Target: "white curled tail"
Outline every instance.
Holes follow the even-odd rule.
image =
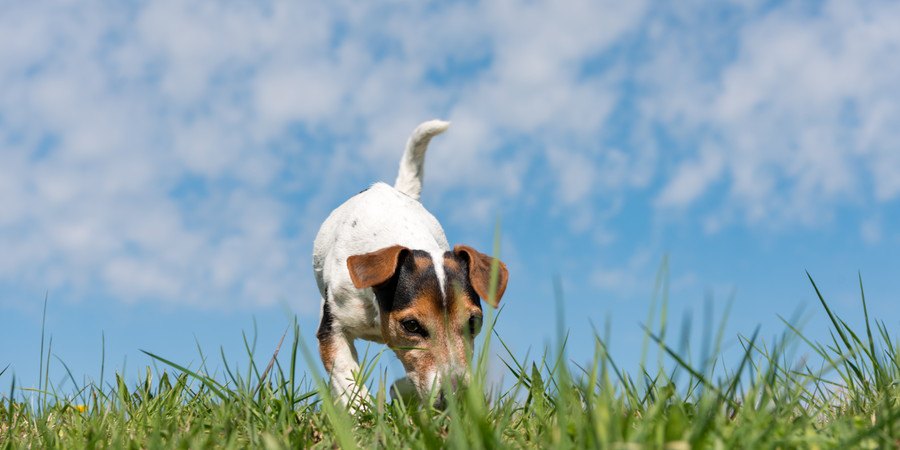
[[[443,132],[449,127],[449,122],[438,120],[432,120],[421,124],[416,128],[408,139],[404,153],[401,160],[398,175],[394,187],[401,192],[416,200],[420,200],[424,173],[424,158],[430,140]]]

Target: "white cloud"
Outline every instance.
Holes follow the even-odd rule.
[[[721,153],[715,150],[699,154],[698,160],[682,162],[676,169],[670,180],[657,199],[657,204],[661,206],[683,206],[693,202],[708,189],[709,185],[717,180],[721,175],[724,161]]]
[[[891,2],[850,3],[833,1],[812,12],[786,5],[765,13],[746,12],[734,41],[736,53],[723,67],[711,68],[702,62],[703,57],[716,58],[715,52],[684,44],[695,39],[691,34],[674,37],[683,44],[672,54],[660,55],[656,63],[669,69],[653,81],[663,94],[650,110],[664,122],[700,136],[696,158],[680,164],[657,199],[659,205],[691,206],[711,188],[711,183],[724,177],[727,192],[720,218],[736,215],[750,223],[811,224],[830,217],[835,206],[873,196],[880,201],[889,201],[900,195],[900,162],[895,148],[900,127],[900,93],[894,87],[900,75],[900,32],[894,25],[900,18],[900,7]],[[672,72],[678,75],[679,83],[669,83]]]
[[[598,264],[594,266],[589,274],[588,280],[592,287],[611,294],[616,298],[633,300],[647,298],[653,294],[653,280],[659,281],[661,275],[666,283],[670,293],[683,293],[696,289],[701,285],[695,273],[678,271],[674,273],[669,272],[671,265],[666,257],[661,256],[650,250],[650,246],[646,246],[636,249],[627,259],[611,264]]]
[[[883,238],[883,228],[880,218],[874,217],[863,221],[860,227],[860,236],[863,241],[871,245],[877,244],[881,242]]]
[[[573,204],[584,200],[591,192],[597,176],[593,161],[585,156],[561,151],[555,147],[546,153],[551,166],[560,176],[557,197],[567,204]]]
[[[4,164],[0,168],[0,248],[0,281],[41,291],[48,288],[74,300],[105,295],[127,301],[147,300],[218,307],[291,300],[303,308],[318,304],[306,259],[317,222],[346,189],[347,179],[392,178],[403,143],[412,126],[426,118],[445,115],[455,121],[453,132],[442,138],[443,151],[429,156],[429,189],[436,195],[448,190],[461,191],[460,221],[492,222],[497,204],[521,193],[524,175],[544,147],[565,138],[585,144],[608,115],[617,94],[609,80],[583,78],[580,66],[638,23],[642,3],[584,2],[562,5],[552,2],[502,2],[424,6],[277,3],[247,4],[160,1],[137,6],[83,1],[52,8],[30,3],[7,5],[0,19],[0,128]],[[526,152],[509,157],[497,156],[509,138],[539,137]],[[324,137],[330,148],[309,149],[296,145],[295,129]],[[473,73],[461,76],[458,67],[470,65]]]
[[[501,211],[525,197],[529,205],[546,204],[544,191],[553,192],[551,213],[566,217],[571,229],[606,243],[617,234],[603,223],[620,211],[629,193],[661,187],[655,204],[666,209],[695,207],[714,186],[725,186],[725,205],[713,205],[706,221],[710,228],[723,227],[729,220],[811,222],[837,203],[872,197],[880,203],[900,197],[900,157],[893,147],[900,139],[900,99],[893,85],[900,74],[896,26],[900,8],[888,3],[846,4],[833,1],[811,16],[784,5],[765,13],[745,12],[738,23],[692,22],[707,5],[679,4],[675,11],[642,2],[584,1],[506,1],[435,4],[192,3],[161,1],[138,5],[79,2],[47,7],[35,2],[6,5],[0,17],[0,204],[0,283],[16,283],[37,291],[61,289],[76,299],[106,294],[127,301],[153,300],[208,306],[234,306],[288,300],[311,310],[318,300],[308,273],[309,246],[321,218],[346,194],[377,178],[392,180],[406,135],[421,120],[443,116],[454,122],[451,131],[437,140],[428,159],[425,198],[445,208],[450,221],[470,227],[488,226]]]

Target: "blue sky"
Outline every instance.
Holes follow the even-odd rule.
[[[894,2],[783,2],[505,1],[491,2],[112,2],[8,2],[0,7],[0,326],[0,367],[11,365],[0,383],[36,384],[43,299],[48,294],[47,332],[53,336],[53,352],[79,376],[99,376],[102,335],[106,343],[107,371],[149,364],[141,348],[184,363],[198,362],[195,340],[211,355],[221,346],[231,359],[242,361],[241,330],[251,331],[255,317],[260,353],[270,353],[294,313],[311,345],[320,303],[310,267],[312,239],[330,210],[375,180],[393,181],[405,138],[419,122],[436,117],[451,120],[451,130],[434,141],[427,159],[423,203],[442,221],[450,241],[489,250],[495,221],[502,222],[502,255],[512,273],[498,329],[516,352],[537,351],[555,337],[553,277],[562,280],[572,356],[584,359],[592,353],[591,324],[611,323],[614,356],[635,365],[657,271],[667,256],[672,315],[692,314],[695,336],[701,333],[706,301],[719,313],[733,297],[726,351],[737,351],[734,337],[759,325],[769,338],[782,330],[778,317],[805,310],[809,334],[827,336],[804,270],[811,272],[839,312],[859,321],[857,272],[862,273],[872,314],[896,330],[900,203],[900,6]],[[65,373],[54,358],[54,382]]]

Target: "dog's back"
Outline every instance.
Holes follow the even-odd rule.
[[[352,287],[345,265],[348,256],[366,253],[392,245],[400,245],[430,251],[448,251],[450,248],[443,230],[436,218],[432,215],[418,202],[385,183],[376,183],[368,189],[353,197],[332,212],[321,227],[314,243],[313,266],[317,282],[324,299],[326,295],[324,285]],[[333,276],[342,278],[332,281]]]

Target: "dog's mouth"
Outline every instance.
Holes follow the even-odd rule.
[[[405,377],[396,380],[390,387],[389,391],[392,399],[402,399],[403,403],[422,404],[429,404],[437,410],[443,410],[447,408],[450,396],[460,391],[466,385],[467,377],[463,375],[451,376],[441,376],[429,380],[429,376],[421,377],[416,373],[408,373]]]
[[[467,377],[463,374],[456,374],[452,375],[446,374],[434,381],[427,391],[421,391],[423,401],[431,401],[432,405],[435,409],[442,410],[446,408],[448,403],[448,396],[454,395],[464,388],[467,383]]]

